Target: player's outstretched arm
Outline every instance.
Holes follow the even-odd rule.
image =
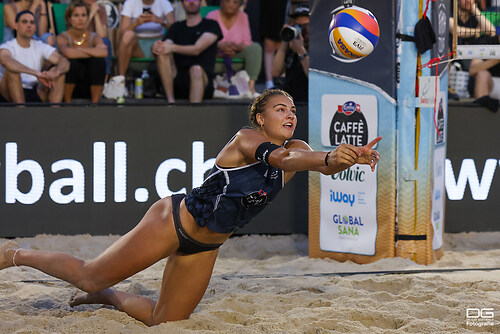
[[[357,147],[347,144],[341,144],[334,150],[329,152],[313,151],[308,144],[300,140],[293,140],[283,149],[273,151],[269,158],[270,164],[287,172],[307,170],[318,171],[326,175],[334,174],[342,171],[356,164],[366,164],[371,166],[373,172],[380,157],[379,153],[371,148],[383,138],[379,136],[363,147]]]

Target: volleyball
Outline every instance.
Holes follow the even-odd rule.
[[[360,60],[370,54],[375,48],[378,42],[380,34],[379,26],[375,17],[370,11],[360,7],[352,6],[353,7],[344,8],[339,11],[334,11],[329,30],[329,40],[333,53],[333,57],[341,61],[348,62],[352,62]]]

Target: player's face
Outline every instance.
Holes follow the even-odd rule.
[[[21,37],[24,38],[31,39],[34,34],[36,30],[35,20],[34,16],[28,13],[26,13],[20,17],[16,25],[17,34]]]
[[[87,10],[84,6],[79,6],[74,8],[73,12],[70,18],[70,26],[76,29],[85,29],[86,24],[88,19]]]
[[[264,125],[262,127],[263,132],[271,139],[275,139],[279,141],[289,140],[292,137],[297,124],[296,108],[292,100],[287,97],[282,95],[274,96],[269,99],[266,104],[265,111],[260,114]]]
[[[183,6],[186,13],[187,14],[197,14],[200,12],[201,4],[201,0],[183,0]]]

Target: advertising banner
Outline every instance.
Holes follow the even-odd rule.
[[[372,173],[369,166],[362,166],[358,165],[331,176],[320,175],[321,197],[320,249],[324,251],[342,252],[365,255],[374,255],[377,230],[377,207],[376,203],[377,185],[377,173]],[[370,95],[324,94],[322,98],[321,142],[324,147],[335,147],[343,143],[358,146],[363,146],[378,136],[378,113],[376,96]]]
[[[367,166],[355,166],[333,176],[309,173],[309,255],[313,257],[330,257],[341,261],[350,260],[363,263],[375,261],[380,258],[394,256],[395,201],[396,197],[395,174],[396,160],[396,100],[395,36],[395,2],[386,0],[375,5],[373,1],[359,0],[354,5],[372,12],[378,21],[380,36],[377,46],[371,54],[355,62],[343,62],[332,56],[332,48],[330,44],[328,31],[333,11],[342,5],[343,1],[313,1],[310,28],[309,119],[309,143],[314,150],[331,151],[342,143],[363,146],[378,136],[384,137],[375,148],[381,153],[382,157],[374,173]]]
[[[432,249],[435,250],[440,249],[443,245],[444,220],[445,188],[445,169],[446,149],[447,127],[447,118],[448,118],[446,93],[441,91],[438,104],[438,110],[435,114],[435,120],[436,126],[434,136],[434,147],[433,172],[434,178],[432,200],[432,211],[431,218],[433,230]]]
[[[0,115],[0,237],[24,237],[40,234],[87,234],[100,235],[125,233],[137,224],[152,204],[160,198],[176,193],[185,193],[202,183],[207,171],[212,168],[216,155],[238,129],[248,124],[247,105],[234,103],[225,105],[169,106],[101,106],[97,108],[81,107],[42,108],[38,107],[14,108],[2,108]],[[307,233],[307,172],[296,174],[266,210],[237,233],[271,233]],[[297,104],[298,124],[294,137],[307,140],[307,105]]]

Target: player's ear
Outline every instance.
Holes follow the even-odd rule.
[[[262,127],[264,125],[264,121],[263,117],[261,113],[257,113],[256,116],[256,120],[258,124]]]

